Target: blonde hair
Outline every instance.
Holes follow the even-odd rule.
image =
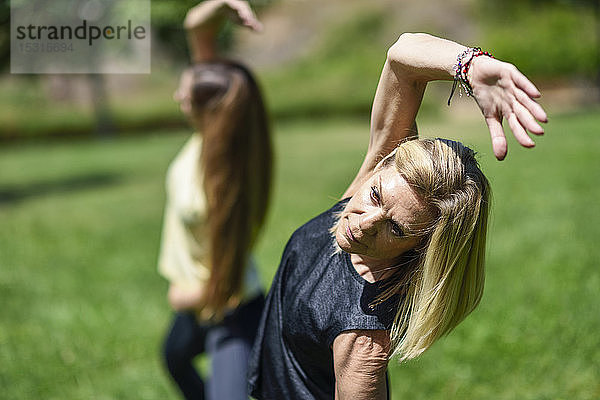
[[[221,317],[225,308],[237,306],[241,300],[244,273],[250,251],[264,222],[270,196],[272,167],[272,149],[269,125],[260,90],[250,71],[242,65],[227,60],[213,63],[206,63],[193,67],[194,81],[192,92],[192,112],[204,114],[202,125],[203,141],[199,166],[203,176],[203,182],[207,203],[208,237],[201,240],[208,239],[210,275],[205,287],[202,302],[204,317]],[[207,80],[206,71],[213,72],[213,77]]]
[[[422,243],[417,249],[408,269],[393,282],[379,299],[388,298],[397,293],[404,294],[405,299],[400,301],[390,334],[392,356],[399,356],[401,361],[415,358],[428,349],[437,339],[448,333],[476,308],[482,296],[484,284],[484,268],[486,237],[490,191],[489,184],[479,167],[472,150],[458,142],[444,139],[417,139],[404,142],[397,149],[394,160],[397,170],[410,185],[437,214],[433,222],[423,233]]]

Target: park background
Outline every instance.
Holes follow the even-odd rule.
[[[219,40],[233,57],[246,61],[257,73],[271,111],[276,157],[275,187],[267,224],[256,251],[265,287],[270,284],[286,240],[296,227],[333,204],[357,171],[367,144],[370,106],[386,50],[403,31],[424,31],[492,51],[497,57],[514,63],[540,87],[550,123],[534,149],[521,149],[510,136],[508,159],[501,163],[494,160],[487,130],[472,99],[455,97],[451,107],[445,106],[451,83],[430,84],[418,119],[421,135],[457,138],[474,147],[495,191],[489,237],[486,290],[480,307],[450,335],[417,360],[401,365],[390,362],[392,399],[600,399],[600,246],[599,184],[600,180],[600,19],[598,2],[581,0],[458,0],[436,1],[283,0],[254,2],[266,30],[260,35],[228,27]],[[164,176],[168,165],[191,132],[171,97],[188,57],[181,22],[192,1],[152,0],[152,73],[148,75],[19,75],[9,74],[9,1],[0,2],[0,59],[3,69],[0,82],[0,399],[174,399],[178,396],[160,364],[160,344],[172,316],[165,298],[167,284],[156,272],[164,198]],[[199,359],[199,367],[206,368],[207,360]]]

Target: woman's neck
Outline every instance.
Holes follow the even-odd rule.
[[[402,256],[392,260],[388,259],[382,260],[369,257],[357,254],[350,254],[350,258],[353,266],[357,272],[362,278],[371,283],[388,278],[395,273],[398,269],[403,267],[405,263],[402,262]]]

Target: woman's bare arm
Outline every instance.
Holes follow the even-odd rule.
[[[467,48],[447,40],[433,37],[429,35],[404,33],[389,50],[377,88],[372,109],[370,135],[368,150],[360,170],[343,197],[352,196],[365,179],[369,176],[379,161],[393,150],[405,138],[416,135],[415,119],[420,106],[427,83],[432,80],[443,79],[450,80],[453,76],[453,69],[457,55]]]
[[[371,173],[379,161],[407,137],[416,135],[415,120],[427,83],[436,80],[452,80],[454,76],[454,68],[457,58],[467,47],[451,41],[426,34],[404,33],[388,51],[386,60],[377,89],[372,110],[369,147],[361,168],[343,197],[350,197]],[[501,128],[501,119],[506,118],[516,138],[523,146],[530,147],[534,144],[525,132],[525,128],[535,134],[542,134],[543,130],[536,121],[546,122],[546,116],[543,110],[533,99],[541,95],[531,82],[512,65],[487,57],[483,56],[473,59],[468,77],[474,92],[474,96],[485,118],[490,130],[495,154],[498,159],[503,159],[506,153],[506,143]]]
[[[208,61],[217,58],[216,37],[223,21],[228,18],[241,25],[257,31],[262,31],[262,25],[258,20],[247,2],[242,0],[209,0],[201,3],[189,10],[186,16],[183,24],[187,34],[188,43],[193,63]]]
[[[389,333],[384,330],[353,330],[343,332],[335,338],[333,345],[334,371],[336,380],[335,395],[335,400],[382,400],[387,399],[386,371],[388,362],[389,342]]]
[[[168,295],[167,295],[169,303],[173,309],[173,310],[178,311],[193,310],[197,311],[201,309],[201,303],[204,292],[203,287],[199,285],[197,286],[181,286],[174,283],[171,283],[169,287]]]

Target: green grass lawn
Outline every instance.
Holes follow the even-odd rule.
[[[14,145],[0,150],[0,386],[3,399],[173,399],[178,398],[160,365],[159,346],[171,316],[165,298],[167,283],[155,272],[164,199],[163,181],[166,167],[189,134],[157,132],[150,135],[110,140]],[[431,122],[420,125],[423,136],[460,136],[480,152],[480,160],[494,188],[486,290],[480,308],[449,336],[416,361],[390,367],[393,399],[600,399],[600,323],[598,304],[600,297],[599,245],[600,145],[598,109],[573,115],[552,117],[546,133],[535,150],[518,149],[513,139],[507,160],[501,163],[494,161],[483,122]],[[338,120],[305,120],[276,125],[277,172],[272,206],[265,231],[256,252],[266,286],[271,280],[286,240],[296,227],[333,204],[357,171],[367,142],[368,121]]]

